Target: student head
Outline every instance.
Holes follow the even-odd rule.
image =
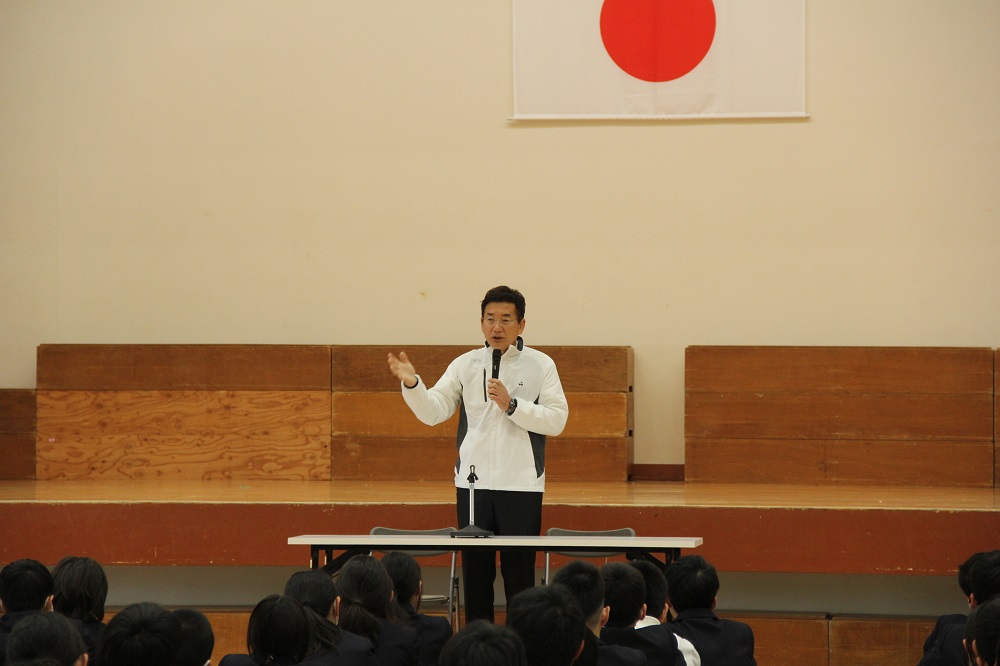
[[[666,579],[660,567],[647,560],[632,560],[628,564],[638,570],[643,577],[645,583],[646,593],[645,601],[646,607],[646,615],[654,617],[661,623],[666,621],[668,592]]]
[[[983,553],[971,565],[969,577],[970,595],[970,603],[974,606],[985,604],[1000,594],[1000,549]]]
[[[975,666],[976,662],[976,656],[973,645],[975,637],[975,627],[978,614],[978,609],[972,609],[967,618],[963,632],[963,647],[965,651],[966,660],[967,665]]]
[[[605,603],[610,609],[606,627],[633,627],[645,614],[645,600],[646,596],[645,583],[641,573],[636,569],[623,562],[611,562],[601,567],[601,574],[604,581],[605,595]]]
[[[488,291],[481,304],[481,325],[483,334],[490,347],[506,352],[510,345],[514,345],[525,327],[524,313],[525,309],[525,301],[521,293],[506,286],[498,286]]]
[[[582,613],[569,591],[558,585],[525,589],[508,602],[506,626],[516,632],[523,642],[529,666],[569,666],[580,654],[587,631]]]
[[[84,642],[78,631],[66,617],[57,613],[38,613],[23,619],[15,624],[8,638],[7,651],[7,662],[10,666],[43,661],[61,666],[86,666],[88,659]]]
[[[605,599],[605,587],[601,572],[594,564],[581,560],[576,560],[568,563],[557,571],[552,578],[552,584],[564,587],[574,598],[583,614],[586,625],[593,633],[598,633],[603,623],[607,621]]]
[[[341,628],[368,638],[377,646],[382,619],[392,617],[391,604],[394,594],[392,581],[380,561],[369,555],[357,555],[349,560],[340,571],[335,584],[340,597],[340,615],[339,624]]]
[[[105,603],[108,591],[108,581],[101,565],[91,558],[70,556],[62,559],[52,571],[53,583],[53,609],[69,618],[85,621],[102,622],[105,614]]]
[[[179,609],[172,612],[179,625],[180,635],[174,666],[206,666],[210,660],[214,646],[214,633],[210,623],[203,613],[193,609]]]
[[[409,604],[415,609],[419,609],[420,596],[422,589],[422,578],[421,569],[417,561],[409,554],[397,550],[386,554],[381,561],[392,581],[397,600],[402,604]]]
[[[972,593],[971,586],[971,570],[973,566],[986,552],[978,552],[973,554],[958,566],[958,582],[959,586],[966,598],[969,598]]]
[[[973,631],[973,650],[978,659],[977,666],[995,666],[997,659],[997,645],[1000,640],[1000,599],[995,599],[977,607],[976,618]]]
[[[311,624],[306,610],[300,602],[287,595],[271,595],[261,600],[254,608],[249,619],[247,634],[247,651],[259,663],[282,661],[297,663],[305,658],[310,648],[311,632]]]
[[[97,648],[96,661],[104,666],[172,666],[180,639],[180,628],[177,619],[168,611],[156,604],[150,603],[138,603],[126,607],[111,619],[104,630]]]
[[[53,591],[53,580],[48,568],[36,560],[28,559],[18,559],[0,569],[0,601],[5,612],[17,612],[51,610],[51,598]]]
[[[495,625],[484,620],[477,620],[467,625],[446,642],[439,656],[438,666],[527,666],[527,660],[523,643],[517,634],[509,628]]]
[[[337,591],[332,578],[322,571],[310,569],[293,573],[286,584],[284,593],[300,602],[306,610],[312,625],[312,642],[310,653],[335,650],[341,636],[340,629],[334,622],[338,614]]]
[[[719,579],[716,569],[702,557],[697,555],[687,555],[679,558],[669,565],[665,574],[668,588],[668,598],[671,606],[675,611],[680,612],[691,609],[714,609],[719,588]]]

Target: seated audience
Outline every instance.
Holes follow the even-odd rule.
[[[405,621],[395,615],[393,608],[394,591],[391,579],[379,560],[369,555],[357,555],[349,560],[342,568],[335,582],[337,591],[341,600],[339,622],[341,628],[369,639],[375,647],[375,658],[380,666],[420,666],[419,641],[416,630],[402,623]]]
[[[976,607],[976,619],[972,633],[973,637],[972,644],[976,666],[995,666],[997,662],[998,650],[998,642],[1000,642],[1000,598],[997,598]]]
[[[214,646],[214,634],[211,624],[205,615],[198,610],[190,609],[178,609],[173,611],[173,616],[178,622],[180,631],[179,640],[174,666],[209,666]]]
[[[587,630],[583,651],[575,663],[580,666],[596,666],[627,665],[642,666],[647,664],[646,656],[639,650],[623,646],[607,645],[599,639],[602,626],[606,623],[610,609],[605,604],[605,588],[601,573],[596,566],[589,562],[579,560],[568,563],[558,570],[552,578],[552,584],[564,587],[572,596],[582,611]]]
[[[478,620],[469,624],[447,641],[442,650],[438,662],[439,666],[528,666],[523,644],[517,634],[509,628],[494,625],[484,620]]]
[[[312,627],[312,637],[308,654],[309,664],[336,666],[376,666],[374,645],[369,640],[338,627],[339,602],[333,581],[328,574],[317,570],[307,570],[294,573],[287,581],[284,592],[288,596],[297,599],[305,608]]]
[[[103,666],[173,666],[180,639],[180,628],[178,620],[168,611],[154,603],[138,603],[128,606],[118,613],[107,623],[98,645],[96,661]]]
[[[968,598],[970,608],[974,609],[1000,595],[1000,551],[989,551],[973,554],[959,569],[960,586]],[[941,617],[924,645],[924,655],[917,666],[964,666],[966,650],[963,641],[966,623],[963,615]],[[963,585],[963,578],[967,578],[967,582]]]
[[[669,611],[667,583],[663,572],[660,567],[650,561],[644,560],[633,560],[628,563],[642,574],[646,588],[646,612],[645,617],[636,623],[636,630],[651,627],[660,627],[657,631],[672,631],[670,625],[666,624],[670,615]],[[693,645],[685,639],[675,635],[676,642],[687,666],[700,666],[701,662],[700,657]]]
[[[529,666],[570,666],[582,652],[587,631],[582,612],[570,593],[562,586],[533,587],[522,591],[508,601],[506,621],[506,626],[510,628],[521,638]]]
[[[105,603],[108,591],[108,582],[104,571],[100,564],[91,558],[70,556],[62,559],[52,571],[53,581],[53,610],[80,623],[80,630],[87,647],[88,654],[92,660],[104,628]]]
[[[311,624],[304,606],[291,596],[271,595],[259,601],[252,611],[248,623],[246,643],[248,654],[229,654],[220,659],[220,666],[290,666],[303,662],[309,650],[311,639]]]
[[[669,604],[675,615],[671,627],[676,635],[690,641],[698,652],[703,666],[755,666],[753,633],[750,627],[743,623],[719,618],[715,613],[719,581],[715,568],[699,555],[687,555],[679,558],[668,567],[666,574]]]
[[[603,566],[600,572],[605,586],[605,603],[609,608],[608,618],[601,632],[601,639],[607,644],[634,648],[644,653],[650,666],[684,666],[684,659],[677,646],[677,640],[673,633],[653,627],[636,630],[636,625],[645,615],[645,582],[641,573],[635,568],[623,562],[612,562]]]
[[[51,611],[52,605],[53,580],[48,568],[36,560],[28,559],[18,559],[0,569],[0,610],[3,614],[0,618],[0,666],[5,663],[7,639],[17,623],[30,616],[45,611]]]
[[[419,612],[423,585],[419,563],[407,553],[397,551],[386,554],[381,561],[393,583],[396,601],[404,617],[417,632],[420,645],[421,666],[433,666],[438,663],[438,656],[444,644],[453,633],[452,626],[446,618],[425,615]]]
[[[6,650],[7,663],[11,666],[19,666],[23,664],[40,663],[54,664],[60,666],[88,666],[88,657],[83,639],[77,629],[69,619],[58,613],[36,613],[19,621],[10,634]]]

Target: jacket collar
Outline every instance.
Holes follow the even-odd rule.
[[[517,351],[523,350],[524,343],[523,342],[523,338],[520,336],[518,336],[515,345]],[[484,341],[484,348],[489,348],[490,346],[488,341]],[[510,349],[507,350],[510,351]]]

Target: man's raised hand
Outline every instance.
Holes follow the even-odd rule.
[[[408,388],[412,388],[417,385],[417,381],[415,369],[411,362],[409,361],[405,352],[400,352],[398,359],[391,351],[388,355],[388,363],[390,372]]]

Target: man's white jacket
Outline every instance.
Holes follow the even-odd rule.
[[[541,492],[544,488],[545,472],[544,463],[546,436],[557,436],[564,429],[568,415],[568,407],[555,364],[548,355],[528,347],[518,338],[516,345],[511,345],[501,358],[499,379],[517,402],[516,410],[510,416],[486,396],[487,381],[492,375],[492,348],[484,347],[467,352],[454,360],[433,388],[428,388],[418,375],[417,387],[402,387],[404,400],[421,422],[432,426],[447,420],[459,409],[459,421],[457,438],[458,458],[455,469],[456,487],[468,488],[470,465],[475,465],[476,489]]]

